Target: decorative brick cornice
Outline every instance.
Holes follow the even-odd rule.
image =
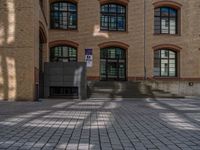
[[[56,40],[58,41],[53,41],[49,43],[49,46],[50,48],[56,46],[62,45],[66,45],[71,46],[76,48],[80,45],[79,44],[73,41],[65,40]]]
[[[111,47],[116,46],[114,47],[119,47],[124,49],[128,49],[129,45],[122,42],[114,41],[110,41],[108,42],[100,43],[98,46],[101,48]]]

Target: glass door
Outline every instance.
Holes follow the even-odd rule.
[[[100,76],[101,80],[111,81],[115,80],[116,81],[121,81],[126,80],[126,57],[125,50],[124,50],[120,48],[109,48],[107,49],[102,49],[101,52],[100,70]]]

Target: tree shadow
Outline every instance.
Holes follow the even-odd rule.
[[[28,147],[28,142],[33,147],[44,148],[49,146],[49,148],[58,148],[63,149],[67,148],[76,149],[81,147],[86,150],[89,146],[92,149],[105,149],[105,147],[115,149],[116,143],[118,144],[118,149],[124,149],[128,144],[130,148],[136,148],[137,143],[140,143],[143,148],[148,149],[149,144],[145,145],[145,141],[150,143],[151,146],[155,146],[157,141],[163,143],[167,140],[173,144],[177,141],[173,140],[174,136],[184,139],[184,141],[178,142],[183,144],[192,143],[193,145],[187,144],[191,146],[199,146],[197,142],[199,134],[200,126],[199,121],[189,118],[184,111],[180,111],[169,105],[171,101],[168,99],[161,99],[163,100],[153,99],[142,99],[135,101],[128,100],[120,101],[112,99],[107,100],[99,99],[82,101],[50,100],[45,100],[39,103],[16,102],[10,103],[4,102],[4,104],[0,106],[0,116],[4,115],[3,107],[8,108],[15,105],[15,111],[9,109],[11,115],[6,118],[2,118],[0,122],[0,148],[6,148],[14,146],[19,148]],[[156,105],[150,105],[155,103],[163,107],[153,107]],[[197,111],[190,111],[190,113],[200,113],[198,109]],[[177,118],[172,118],[172,114],[175,114]],[[21,107],[27,108],[23,111],[21,109]],[[190,128],[186,125],[189,125],[195,128]],[[180,125],[181,122],[183,126],[186,123],[185,127]],[[177,103],[181,101],[176,99]],[[189,136],[185,136],[188,132]],[[180,122],[175,119],[180,119]],[[18,143],[21,146],[17,146]]]

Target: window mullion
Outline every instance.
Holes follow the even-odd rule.
[[[161,71],[162,73],[162,69],[161,60],[162,62],[161,54],[161,50],[159,50],[159,55],[160,67],[160,78],[162,75]]]
[[[175,18],[176,22],[174,23],[176,23],[175,28],[176,26],[176,34],[178,34],[178,15],[177,17],[178,12],[176,12],[176,14]]]
[[[177,57],[177,53],[175,53],[175,76],[178,76],[177,72],[178,70],[178,66],[176,65],[178,65],[177,61],[178,61]]]
[[[68,62],[70,62],[70,58],[69,51],[69,47],[67,47],[67,53],[68,57],[67,55]]]
[[[118,15],[119,17],[118,10],[118,6],[116,6],[116,15],[115,13],[116,21],[116,31],[118,31]]]
[[[171,60],[168,56],[168,76],[171,77],[170,72],[170,60]]]
[[[159,15],[160,21],[160,34],[162,34],[162,16],[161,7],[160,9],[160,17]]]
[[[62,62],[64,60],[63,51],[63,47],[61,47],[61,54]]]
[[[108,6],[108,30],[110,30],[110,18],[111,20],[109,13],[110,15],[110,3]]]
[[[170,26],[171,18],[170,13],[170,9],[168,9],[168,34],[172,33],[170,31]]]
[[[66,14],[67,12],[67,18],[66,19],[67,23],[66,28],[69,29],[69,5],[67,3],[67,9]]]

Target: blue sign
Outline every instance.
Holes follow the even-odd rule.
[[[90,49],[85,49],[85,60],[87,67],[92,67],[93,63],[93,56],[92,51],[94,50]]]
[[[85,49],[85,55],[92,55],[92,49]]]

